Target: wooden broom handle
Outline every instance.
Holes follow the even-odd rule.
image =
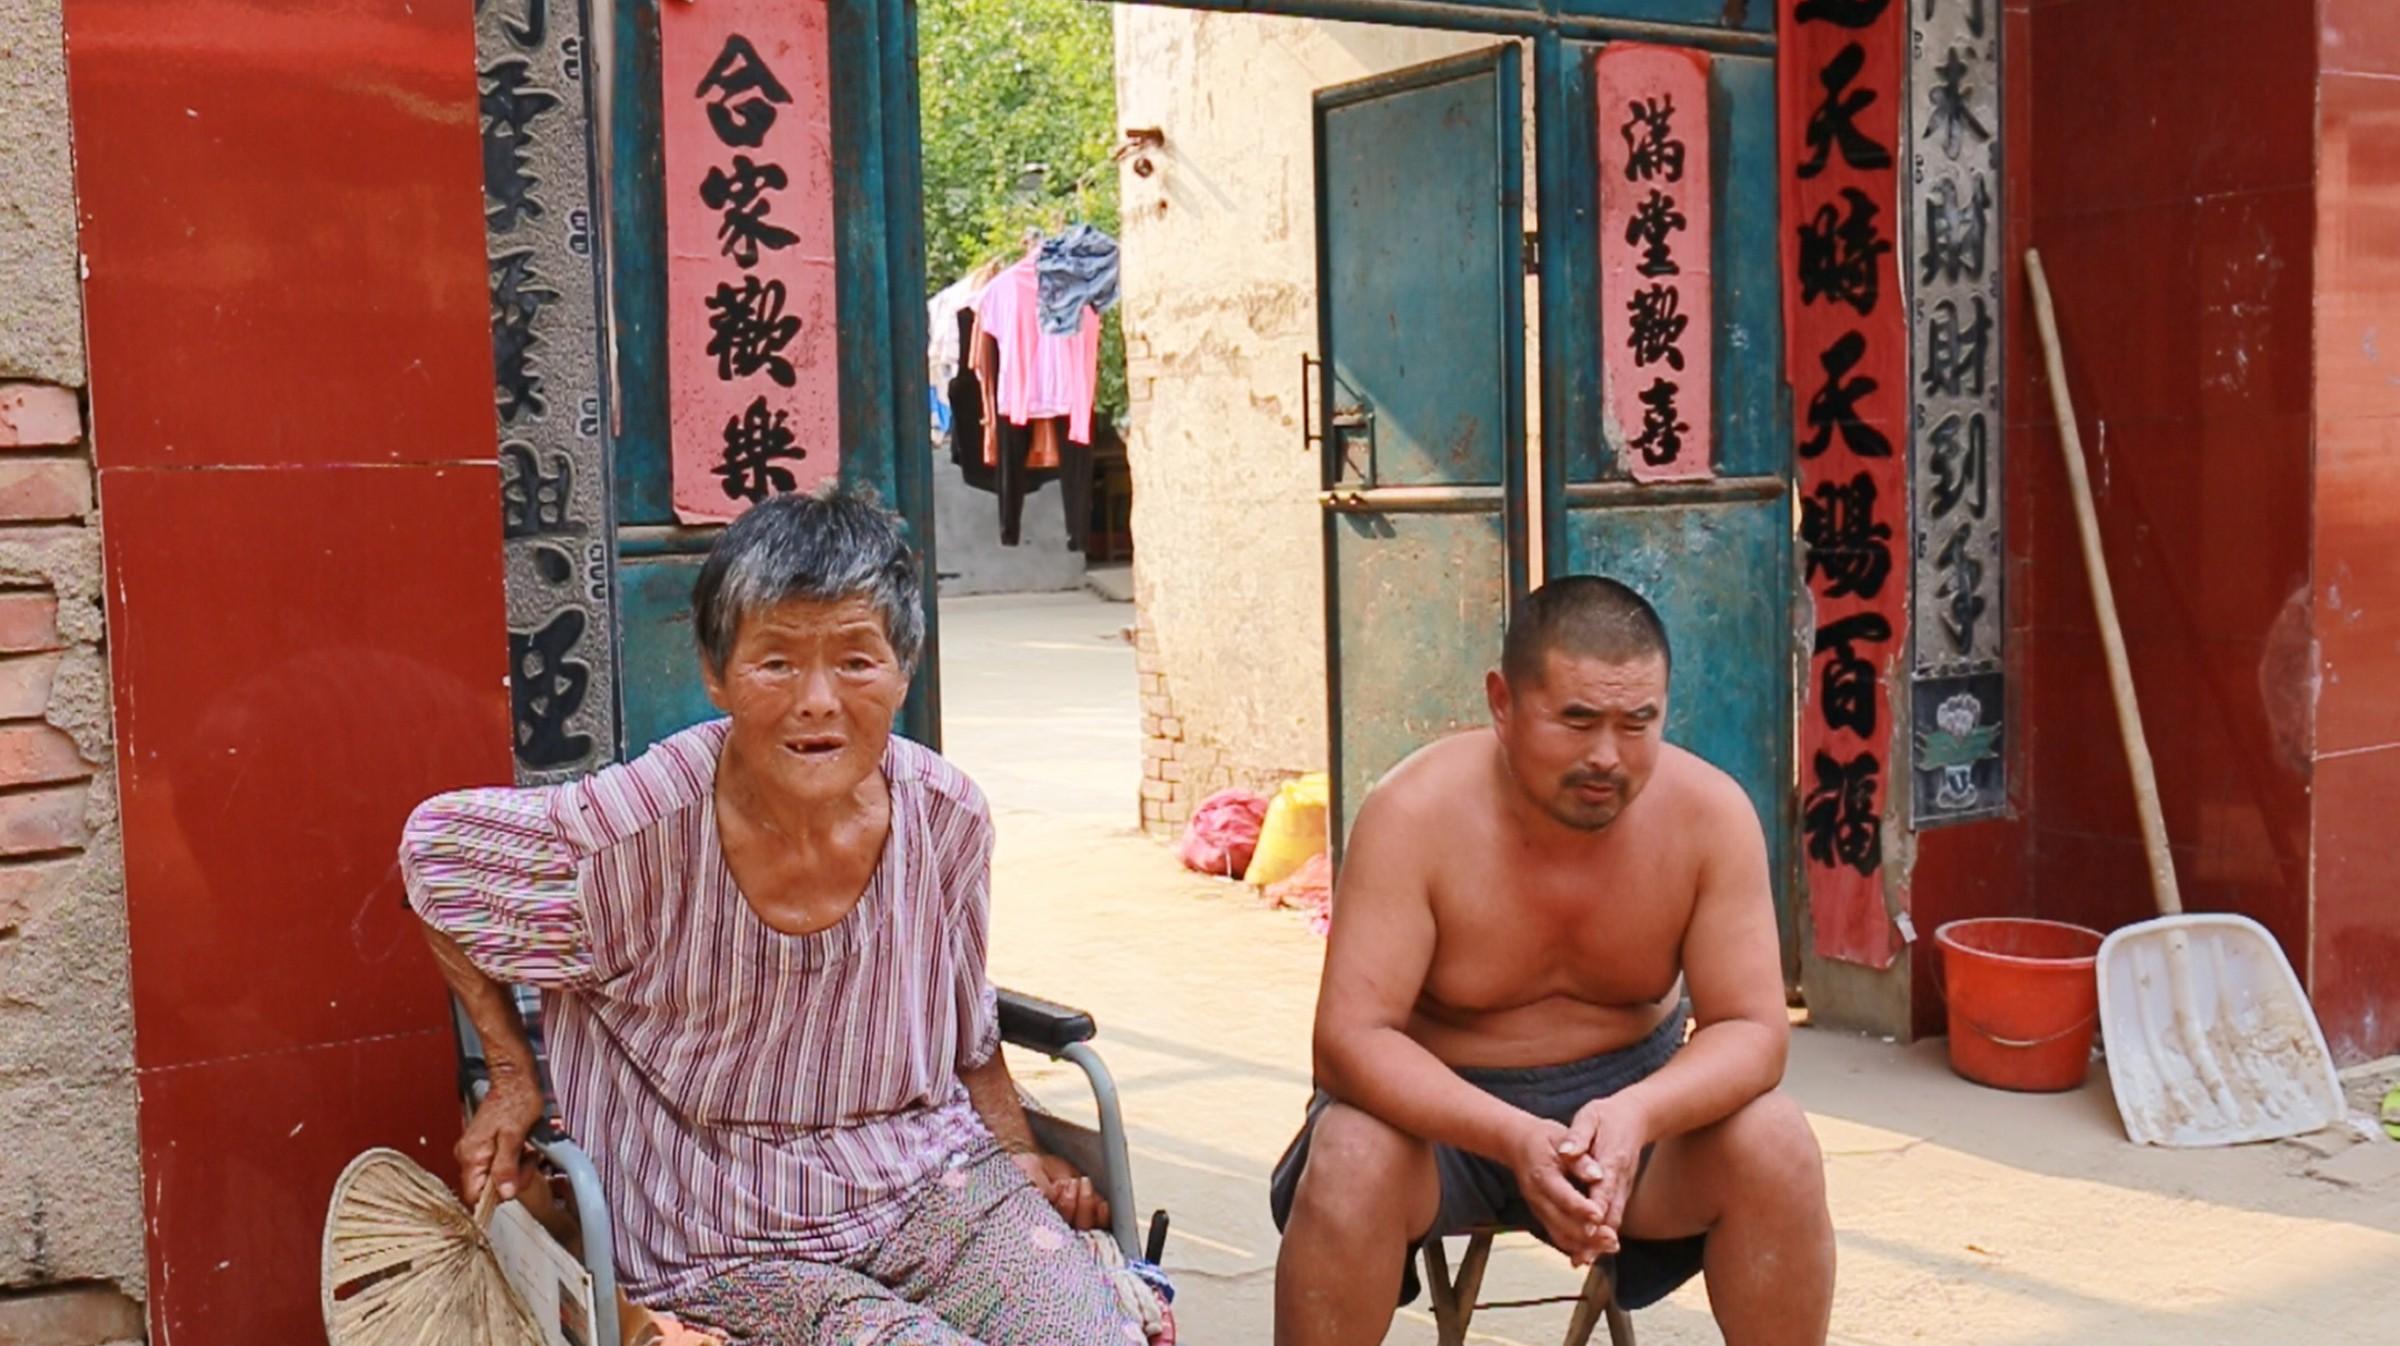
[[[2104,650],[2125,756],[2131,773],[2155,899],[2162,915],[2177,915],[2183,911],[2164,824],[2153,763],[2144,734],[2111,582],[2107,571],[2079,429],[2069,394],[2048,284],[2037,250],[2027,249],[2026,262],[2053,404],[2059,425],[2063,455],[2098,626]]]

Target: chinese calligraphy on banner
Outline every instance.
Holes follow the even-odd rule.
[[[1880,968],[1890,966],[1898,947],[1886,904],[1885,829],[1893,820],[1891,688],[1906,642],[1908,321],[1898,270],[1898,197],[1906,5],[1922,0],[1785,0],[1779,18],[1785,324],[1789,380],[1795,400],[1795,454],[1803,564],[1815,625],[1803,686],[1799,749],[1805,872],[1817,954]]]
[[[684,523],[725,521],[770,495],[808,489],[835,475],[839,465],[832,155],[827,6],[766,0],[714,0],[662,9],[661,25],[673,508]]]
[[[1919,0],[1911,6],[1910,203],[1905,229],[1915,361],[1913,534],[1915,563],[1912,822],[1918,827],[1996,814],[2005,807],[2002,577],[2005,569],[2001,513],[2003,244],[2001,236],[1999,0]]]
[[[476,9],[479,128],[484,149],[487,256],[493,345],[516,776],[523,785],[565,780],[613,760],[617,742],[615,670],[598,303],[599,251],[594,211],[583,12],[575,0],[488,0]]]
[[[1594,57],[1600,172],[1600,266],[1604,388],[1609,444],[1637,481],[1705,478],[1711,471],[1713,301],[1711,271],[1711,161],[1708,57],[1694,50],[1616,41]]]

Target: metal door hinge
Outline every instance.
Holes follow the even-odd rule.
[[[1529,231],[1523,237],[1523,261],[1525,273],[1529,276],[1539,276],[1541,268],[1541,237],[1538,231]]]

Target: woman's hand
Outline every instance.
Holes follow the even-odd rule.
[[[1106,1200],[1098,1194],[1092,1182],[1067,1161],[1055,1155],[1037,1152],[1011,1153],[1011,1159],[1037,1191],[1042,1194],[1070,1227],[1080,1231],[1106,1228],[1110,1222],[1110,1209]]]
[[[482,972],[451,937],[429,923],[422,927],[444,978],[467,1013],[483,1045],[491,1088],[472,1116],[454,1152],[461,1168],[460,1190],[469,1208],[476,1206],[486,1184],[495,1184],[499,1200],[513,1199],[524,1176],[525,1141],[541,1120],[544,1104],[536,1059],[511,991]]]
[[[520,1076],[500,1075],[476,1110],[455,1149],[461,1172],[461,1190],[467,1206],[475,1207],[487,1182],[497,1180],[499,1198],[504,1201],[515,1198],[526,1139],[541,1119],[543,1100],[540,1088]]]

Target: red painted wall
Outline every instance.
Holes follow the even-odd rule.
[[[414,801],[446,785],[507,780],[511,768],[470,5],[357,0],[298,7],[259,0],[69,0],[66,10],[94,418],[118,732],[154,1341],[184,1346],[321,1340],[316,1267],[325,1203],[337,1171],[361,1149],[393,1144],[442,1171],[456,1128],[452,1046],[438,980],[402,904],[394,861],[398,828]]]
[[[2309,964],[2315,1003],[2338,1052],[2359,1058],[2400,1052],[2400,748],[2400,342],[2400,131],[2400,7],[2387,0],[2321,0],[2316,257],[2315,631],[2319,645],[2314,775],[2314,916]]]
[[[2307,947],[2308,818],[2304,636],[2309,589],[2314,0],[2058,0],[2033,5],[2030,22],[2032,229],[2051,275],[2111,570],[2187,906],[2244,912],[2263,921],[2295,956]],[[2043,423],[2018,438],[2012,466],[2031,490],[2029,589],[2038,652],[2028,687],[2035,726],[2032,910],[2107,928],[2152,914],[2137,827],[2038,358],[2021,345],[2011,388],[2021,414]]]
[[[2350,1059],[2400,1050],[2400,904],[2388,895],[2400,862],[2400,831],[2388,822],[2400,785],[2400,330],[2387,357],[2374,330],[2400,312],[2400,81],[2400,10],[2383,0],[2008,0],[2011,247],[2039,246],[2052,279],[2108,556],[2187,906],[2247,913],[2267,925],[2308,979],[2336,1053]],[[2019,913],[2111,928],[2152,914],[2139,837],[2020,268],[2010,313],[2010,583],[2019,819],[1923,837],[1913,891],[1921,930],[1956,916]],[[1939,1026],[1939,983],[1919,976],[1917,1026]]]

